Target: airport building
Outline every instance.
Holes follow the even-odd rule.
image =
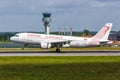
[[[109,40],[110,40],[114,42],[110,45],[116,47],[120,47],[120,31],[118,32],[111,32],[109,36]]]
[[[109,36],[109,40],[116,40],[120,41],[120,31],[118,32],[111,32]]]
[[[49,34],[49,31],[51,19],[50,16],[51,18],[51,13],[43,13],[43,17],[42,20],[44,24],[45,30],[45,34]]]

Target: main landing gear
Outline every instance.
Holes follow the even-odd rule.
[[[22,48],[23,51],[24,49],[24,48],[28,46],[28,44],[24,44]]]
[[[57,47],[56,50],[57,53],[61,52],[60,51],[59,47]]]

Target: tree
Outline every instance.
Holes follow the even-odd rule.
[[[90,34],[89,30],[85,29],[84,28],[82,35],[83,37],[87,36],[91,35]]]
[[[5,32],[4,35],[4,41],[7,41],[8,42],[10,37],[10,33],[9,32]]]

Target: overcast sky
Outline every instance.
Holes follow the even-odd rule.
[[[39,32],[40,31],[44,31],[44,28],[42,20],[42,13],[45,12],[49,12],[53,14],[51,16],[52,20],[50,24],[50,30],[53,31],[57,31],[61,28],[62,29],[71,27],[74,31],[82,31],[85,29],[87,29],[91,31],[98,31],[102,26],[108,22],[112,22],[113,23],[113,27],[112,30],[117,31],[119,31],[120,29],[120,0],[0,0],[0,32],[8,32],[8,31],[12,32],[17,31],[35,31]]]

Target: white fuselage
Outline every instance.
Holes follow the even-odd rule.
[[[73,47],[76,47],[74,46],[78,47],[87,46],[92,39],[93,38],[88,38],[78,37],[68,36],[54,35],[39,34],[33,33],[19,33],[14,36],[10,38],[10,40],[16,42],[26,44],[36,44],[40,45],[42,43],[52,43],[50,44],[54,43],[58,43],[63,42],[61,43],[65,42],[69,42],[69,45]]]
[[[112,23],[107,23],[96,35],[90,38],[80,37],[69,36],[53,35],[42,34],[32,33],[19,33],[14,36],[11,37],[10,40],[16,42],[26,44],[36,44],[41,45],[42,48],[47,48],[59,46],[63,47],[64,46],[67,44],[67,46],[76,47],[82,47],[93,46],[97,46],[101,44],[101,43],[105,43],[109,41],[108,38],[110,31],[112,27]]]

